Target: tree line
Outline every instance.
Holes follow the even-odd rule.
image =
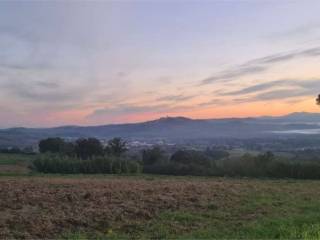
[[[268,152],[257,155],[245,154],[239,157],[230,156],[228,152],[220,149],[208,148],[203,151],[182,149],[178,150],[171,154],[165,151],[161,147],[156,146],[142,150],[138,155],[127,154],[128,149],[125,141],[120,138],[111,139],[104,147],[99,140],[94,138],[81,138],[73,142],[67,142],[60,138],[49,138],[44,140],[40,141],[39,146],[40,155],[34,160],[33,165],[34,170],[46,173],[81,173],[126,174],[136,174],[141,173],[154,174],[177,175],[216,176],[247,177],[259,177],[313,179],[320,179],[320,164],[318,160],[311,161],[300,158],[302,157],[289,159],[283,157],[275,156],[272,152]]]
[[[114,138],[108,141],[107,146],[103,146],[99,140],[95,138],[80,138],[73,142],[67,142],[61,138],[58,137],[54,138],[49,138],[39,141],[39,153],[53,153],[61,155],[72,157],[76,157],[80,159],[86,159],[91,158],[95,156],[112,155],[119,157],[127,151],[126,142],[120,138]]]
[[[126,142],[120,138],[112,138],[105,147],[97,138],[81,138],[73,142],[68,142],[61,138],[47,138],[39,142],[39,152],[41,153],[34,161],[32,167],[39,172],[50,173],[63,173],[67,174],[72,173],[74,174],[79,173],[88,173],[92,174],[97,173],[107,173],[111,174],[128,173],[137,173],[141,172],[140,163],[136,161],[133,161],[123,154],[127,151]]]
[[[119,138],[114,138],[108,141],[107,145],[103,146],[99,140],[95,138],[81,138],[73,142],[68,142],[61,138],[47,138],[39,142],[39,150],[40,154],[33,163],[33,168],[39,172],[52,173],[138,173],[184,175],[215,175],[217,167],[215,161],[228,156],[228,152],[221,150],[216,150],[208,149],[204,152],[192,150],[177,150],[174,154],[170,155],[158,146],[142,150],[141,154],[137,155],[126,154],[128,149],[126,141]]]

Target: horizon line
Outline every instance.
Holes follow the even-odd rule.
[[[87,125],[69,125],[71,124],[53,126],[35,127],[16,126],[10,127],[0,127],[0,130],[21,129],[48,129],[53,128],[74,127],[94,127],[105,126],[120,125],[145,123],[169,118],[182,118],[192,120],[217,120],[238,119],[258,118],[271,117],[275,117],[273,118],[279,117],[283,117],[288,116],[294,114],[319,114],[320,116],[320,112],[314,112],[301,111],[297,112],[291,112],[286,114],[278,115],[262,115],[256,116],[236,117],[232,117],[202,118],[194,118],[183,116],[169,116],[169,115],[162,117],[157,118],[144,121],[131,122],[127,122],[111,123],[107,124]]]

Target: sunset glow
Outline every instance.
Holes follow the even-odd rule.
[[[57,1],[33,1],[17,2],[2,1],[0,7],[0,128],[20,126],[35,127],[70,125],[92,125],[144,121],[166,116],[181,116],[197,118],[251,117],[268,115],[277,116],[295,112],[320,112],[314,101],[320,90],[320,1],[242,1]]]

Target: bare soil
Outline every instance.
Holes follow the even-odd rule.
[[[82,231],[96,233],[105,233],[110,229],[115,229],[124,232],[133,231],[136,226],[142,226],[164,211],[179,211],[183,210],[194,211],[205,211],[209,208],[226,209],[241,207],[244,198],[249,192],[258,191],[272,191],[276,192],[287,191],[294,192],[297,186],[269,181],[266,185],[264,181],[215,178],[208,179],[202,178],[156,178],[128,177],[87,177],[83,178],[49,177],[0,177],[0,239],[17,238],[39,239],[58,237],[67,232]],[[249,212],[241,215],[242,219],[254,218],[256,213]],[[298,189],[304,189],[302,185],[298,185]]]
[[[4,164],[0,165],[0,174],[26,174],[30,172],[30,169],[24,164],[18,164],[14,165],[10,164]]]

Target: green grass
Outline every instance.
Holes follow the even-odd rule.
[[[0,153],[0,165],[10,165],[23,164],[31,162],[34,158],[35,157],[34,155],[20,154],[8,154]]]
[[[262,189],[251,191],[243,195],[240,204],[219,209],[213,202],[206,205],[202,210],[164,211],[156,217],[146,223],[133,223],[129,228],[123,229],[115,229],[112,233],[112,239],[188,239],[303,239],[307,240],[312,239],[320,239],[320,201],[318,189],[312,190],[315,185],[320,183],[315,181],[301,181],[285,180],[279,181],[261,180],[266,186]],[[91,235],[84,233],[80,235],[70,234],[66,239],[93,239]],[[107,234],[93,237],[99,239],[111,239],[110,235]],[[303,193],[304,187],[309,189]],[[302,190],[299,192],[294,192],[294,188],[297,191]],[[305,195],[310,192],[312,195]]]
[[[19,154],[8,154],[0,153],[0,177],[13,176],[17,177],[20,176],[25,176],[30,173],[30,172],[29,165],[30,167],[32,161],[35,157],[35,155]]]
[[[219,218],[219,214],[211,214],[213,213],[202,214],[189,212],[165,212],[144,227],[138,226],[132,226],[131,232],[125,234],[119,231],[111,234],[99,235],[95,235],[84,233],[76,233],[63,236],[66,239],[128,239],[136,238],[141,239],[228,239],[314,239],[320,239],[320,217],[319,213],[315,214],[307,211],[305,216],[301,215],[295,215],[284,218],[261,217],[256,220],[247,222],[233,221],[231,219]]]
[[[170,211],[164,210],[151,220],[131,222],[124,228],[119,228],[115,226],[106,229],[105,233],[85,232],[69,232],[61,234],[61,238],[73,240],[78,239],[148,239],[306,239],[320,239],[320,186],[320,181],[296,180],[273,180],[239,179],[239,181],[257,182],[257,189],[248,189],[241,196],[240,202],[222,207],[221,204],[217,204],[215,199],[198,209],[189,209]],[[47,178],[122,178],[143,179],[151,182],[159,179],[168,180],[190,180],[209,181],[213,179],[220,181],[229,181],[229,178],[195,177],[178,177],[158,175],[88,175],[78,174],[74,175],[48,174],[30,174],[0,173],[0,177],[29,177],[33,176]],[[29,164],[35,156],[17,154],[0,154],[0,165],[12,165]]]
[[[145,229],[139,237],[145,239],[241,239],[320,239],[320,200],[315,200],[308,202],[299,200],[288,202],[289,198],[284,194],[274,198],[270,195],[266,196],[248,196],[250,199],[243,202],[241,208],[227,209],[220,209],[213,208],[208,205],[208,210],[201,212],[178,212],[164,212],[148,224]],[[254,217],[246,219],[242,216],[247,216],[254,213]],[[285,205],[279,205],[279,200],[285,201]],[[265,209],[263,213],[259,213],[259,209]]]

